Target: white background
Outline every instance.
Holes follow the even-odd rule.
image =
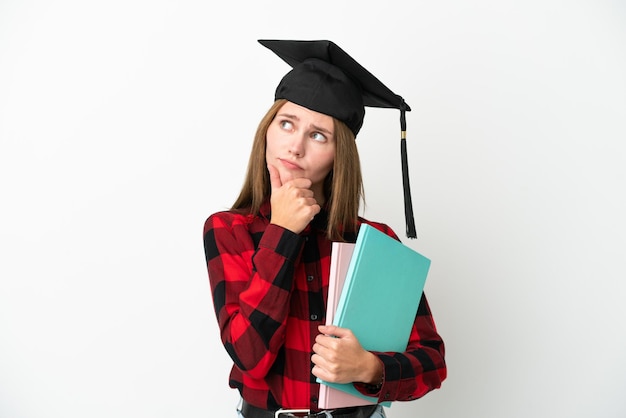
[[[0,15],[0,418],[196,417],[232,417],[237,393],[226,386],[230,361],[219,341],[202,250],[202,225],[208,214],[231,205],[241,185],[254,129],[272,101],[274,88],[289,67],[255,41],[259,38],[334,40],[406,100],[414,110],[408,114],[409,161],[419,239],[405,243],[434,260],[426,290],[440,331],[446,341],[449,376],[442,388],[415,402],[393,405],[389,417],[491,418],[544,417],[626,417],[626,338],[625,195],[626,171],[626,7],[622,1],[390,1],[240,2],[116,0],[106,2],[1,0]],[[369,109],[358,143],[364,168],[367,204],[364,216],[388,223],[403,237],[403,223],[397,111]]]

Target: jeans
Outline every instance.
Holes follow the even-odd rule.
[[[377,408],[374,412],[370,417],[371,418],[386,418],[386,416],[383,407],[379,404]],[[237,418],[244,418],[244,417],[241,412],[240,407],[238,407],[237,410]]]

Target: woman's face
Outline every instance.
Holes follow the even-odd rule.
[[[312,182],[312,188],[317,199],[323,198],[323,183],[326,176],[332,169],[335,155],[336,145],[334,134],[334,123],[332,117],[308,109],[291,102],[286,102],[279,110],[267,131],[266,159],[267,163],[277,168],[283,184],[295,178],[309,178]]]

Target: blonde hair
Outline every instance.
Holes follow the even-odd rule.
[[[364,199],[360,161],[354,135],[350,129],[342,122],[333,117],[336,146],[336,152],[332,169],[324,181],[324,192],[328,217],[327,238],[331,240],[342,241],[344,232],[356,232],[360,202]],[[231,209],[243,211],[258,216],[262,203],[270,197],[271,189],[266,160],[266,136],[268,128],[274,119],[279,110],[288,100],[280,99],[275,102],[262,119],[257,129],[252,147],[245,179],[239,196],[233,205]]]

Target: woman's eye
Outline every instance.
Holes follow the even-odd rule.
[[[280,122],[280,127],[283,129],[287,130],[291,130],[293,127],[293,123],[287,120],[284,120]]]
[[[312,134],[312,138],[316,141],[321,142],[325,142],[327,138],[326,137],[326,136],[321,133],[317,132],[315,132]]]

